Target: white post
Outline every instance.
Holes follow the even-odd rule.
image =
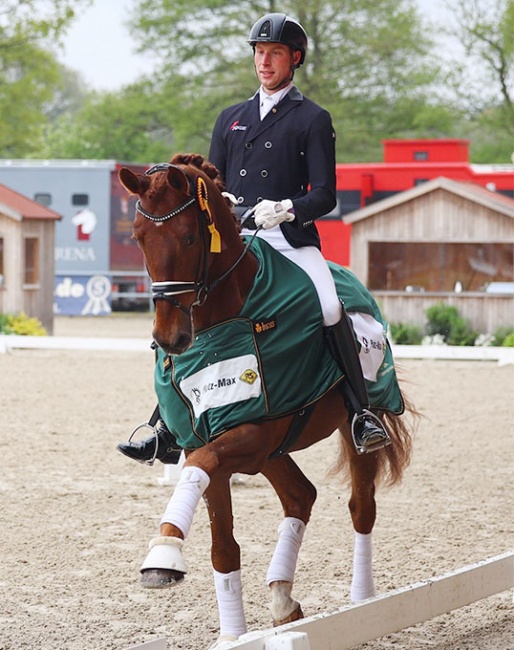
[[[174,485],[178,482],[180,475],[181,470],[185,460],[184,452],[181,453],[179,460],[177,464],[164,464],[164,473],[162,477],[158,478],[159,484],[168,486],[170,485]]]

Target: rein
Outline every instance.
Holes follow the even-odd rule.
[[[207,263],[208,259],[207,246],[204,229],[202,227],[201,231],[204,244],[204,253],[203,278],[198,281],[169,281],[151,282],[152,297],[154,304],[159,300],[166,300],[178,308],[190,318],[192,308],[203,304],[212,290],[234,271],[246,255],[257,232],[256,231],[246,245],[237,260],[218,278],[207,284]],[[211,235],[210,252],[221,252],[221,239],[213,220],[208,201],[207,187],[204,180],[200,175],[196,177],[195,182],[181,169],[177,166],[169,163],[159,163],[147,170],[144,175],[151,175],[158,172],[165,171],[174,166],[186,175],[192,196],[186,201],[166,214],[159,216],[154,215],[143,208],[139,199],[134,207],[144,217],[154,222],[159,223],[172,219],[195,203],[197,203],[201,212],[206,218],[208,223],[207,227]],[[185,307],[174,296],[195,291],[197,297],[189,309]]]

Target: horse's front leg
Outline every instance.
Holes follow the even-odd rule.
[[[360,602],[375,595],[375,590],[372,565],[372,531],[376,518],[375,483],[378,466],[378,452],[362,455],[356,455],[353,445],[349,443],[346,448],[350,456],[351,486],[351,496],[348,504],[352,519],[354,530],[354,544],[353,573],[350,593],[352,602]]]
[[[278,528],[279,538],[267,574],[267,583],[271,590],[272,601],[270,607],[275,627],[280,625],[303,618],[303,613],[299,602],[293,599],[291,595],[294,581],[297,560],[305,529],[310,517],[312,508],[316,499],[316,489],[291,458],[287,455],[268,462],[264,465],[261,471],[274,488],[281,502],[284,513],[284,519]]]
[[[270,435],[266,436],[263,428],[252,424],[247,424],[228,431],[212,442],[192,452],[188,455],[175,488],[160,522],[160,536],[151,540],[149,552],[141,568],[143,586],[150,588],[160,588],[170,586],[181,580],[184,576],[186,569],[182,553],[182,545],[190,530],[196,508],[202,496],[207,489],[212,477],[227,477],[236,472],[254,474],[259,472],[268,455],[279,444],[270,429]]]
[[[141,567],[142,576],[141,581],[142,585],[147,588],[162,588],[171,586],[182,580],[186,572],[186,567],[182,552],[183,541],[189,533],[196,508],[203,494],[209,485],[210,479],[209,475],[200,467],[183,465],[180,476],[160,523],[160,535],[152,539],[149,544],[149,551]]]
[[[233,515],[229,476],[216,474],[213,478],[204,494],[204,500],[208,509],[212,543],[211,548],[211,556],[219,615],[220,627],[220,635],[214,648],[220,643],[236,640],[247,631],[242,594],[242,586],[240,562],[240,548],[233,535]]]

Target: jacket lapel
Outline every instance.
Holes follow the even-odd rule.
[[[295,86],[266,116],[261,122],[259,115],[259,94],[257,93],[252,100],[251,99],[245,107],[244,118],[249,127],[247,133],[250,141],[256,138],[272,126],[286,115],[292,110],[300,106],[303,100],[303,96]]]

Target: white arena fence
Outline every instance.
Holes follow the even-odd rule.
[[[218,650],[345,650],[382,637],[434,618],[514,587],[514,551],[510,551],[444,575],[417,583],[368,600],[360,604],[344,607],[329,614],[320,614],[275,628],[245,634],[237,641],[220,644]],[[166,650],[166,639],[161,639],[132,647],[125,650]]]
[[[151,339],[82,337],[25,336],[0,334],[0,353],[5,353],[15,349],[77,350],[146,351],[150,351]],[[514,348],[487,346],[457,346],[435,345],[418,346],[400,345],[392,345],[394,359],[430,359],[453,360],[480,360],[497,361],[499,365],[514,364]]]
[[[360,604],[342,608],[333,613],[318,615],[277,628],[244,635],[239,641],[221,645],[222,650],[279,650],[345,650],[415,625],[514,587],[514,550],[444,575],[417,583],[368,600]]]

